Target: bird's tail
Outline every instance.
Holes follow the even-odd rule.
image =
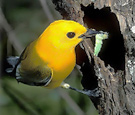
[[[8,64],[12,66],[11,68],[7,68],[6,71],[8,73],[12,73],[19,60],[19,57],[17,56],[13,57],[13,56],[9,57],[7,59]]]

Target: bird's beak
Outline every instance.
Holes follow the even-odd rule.
[[[90,38],[96,35],[97,34],[101,33],[100,32],[93,29],[87,29],[86,33],[83,34],[78,37],[78,38],[87,39],[85,38]]]

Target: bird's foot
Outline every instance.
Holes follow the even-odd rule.
[[[99,89],[98,88],[94,88],[96,89],[90,90],[84,89],[83,92],[84,90],[85,94],[89,96],[90,97],[100,98],[101,97],[101,93]]]

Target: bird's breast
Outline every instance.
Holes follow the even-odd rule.
[[[65,77],[66,75],[66,77],[70,74],[73,69],[75,65],[76,60],[75,55],[75,53],[73,52],[68,52],[66,53],[65,51],[65,53],[54,56],[53,55],[53,60],[52,58],[48,64],[48,66],[52,68],[53,70],[54,77],[61,77],[59,76],[63,77],[61,76]]]
[[[52,72],[52,79],[48,86],[49,88],[53,88],[58,87],[67,76],[71,73],[74,68],[76,61],[75,51],[73,47],[73,49],[69,49],[65,50],[54,48],[53,46],[49,45],[45,45],[44,47],[40,45],[41,46],[37,45],[36,49],[37,53],[43,62],[47,64],[47,66],[51,68]]]
[[[58,87],[67,76],[71,73],[75,66],[76,61],[75,52],[66,52],[68,53],[64,53],[61,55],[53,56],[53,60],[52,58],[51,60],[48,64],[49,67],[52,68],[53,74],[53,78],[49,85],[47,86],[51,88]]]

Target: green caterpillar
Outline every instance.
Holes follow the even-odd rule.
[[[99,53],[101,49],[103,42],[103,40],[108,38],[108,33],[106,32],[101,32],[100,34],[96,34],[96,37],[94,38],[96,38],[94,50],[94,55],[97,56],[98,56]]]

